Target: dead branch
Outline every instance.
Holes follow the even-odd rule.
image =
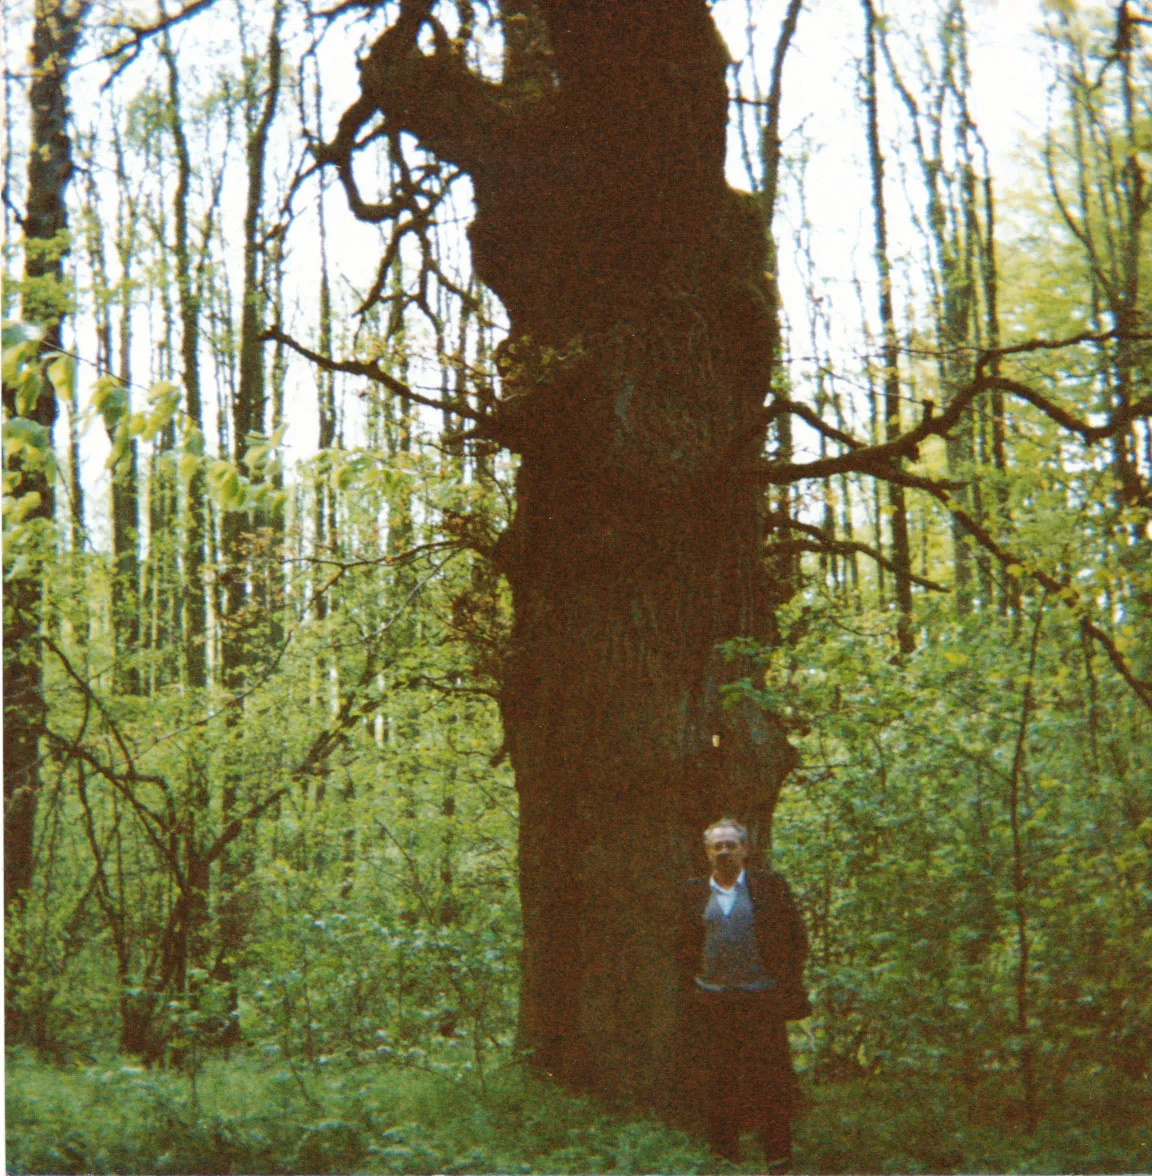
[[[484,81],[468,69],[462,54],[432,15],[432,0],[401,0],[400,12],[394,24],[376,39],[366,57],[359,63],[361,95],[343,114],[332,142],[315,148],[318,162],[335,166],[355,215],[368,211],[371,219],[383,219],[380,208],[362,201],[353,171],[353,154],[373,137],[360,141],[360,134],[379,113],[384,116],[386,133],[409,132],[435,157],[471,172],[481,165],[488,152],[507,138],[510,120],[498,85]],[[419,34],[426,25],[432,29],[435,49],[429,56],[416,47]]]

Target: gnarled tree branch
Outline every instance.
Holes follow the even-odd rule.
[[[216,0],[192,0],[172,16],[162,15],[160,19],[150,24],[121,23],[118,27],[129,35],[102,54],[102,58],[116,63],[102,88],[106,88],[126,69],[135,61],[148,41],[212,6]]]
[[[890,480],[888,467],[898,458],[917,458],[919,445],[930,436],[946,436],[980,394],[1000,389],[1028,402],[1059,425],[1090,443],[1110,438],[1138,419],[1152,416],[1152,396],[1116,408],[1105,423],[1096,427],[1076,417],[1060,404],[1018,380],[984,372],[993,358],[1042,350],[1052,350],[1082,342],[1112,339],[1148,340],[1152,335],[1111,332],[1101,335],[1083,335],[1060,341],[1038,340],[982,353],[977,365],[977,378],[957,392],[942,413],[936,414],[930,402],[925,403],[925,413],[919,425],[889,441],[870,446],[824,423],[810,409],[790,401],[773,403],[764,410],[771,418],[785,412],[800,416],[820,432],[846,446],[849,452],[813,461],[798,463],[769,463],[761,468],[760,477],[768,484],[781,484],[851,472],[864,472]]]
[[[334,140],[315,149],[319,163],[335,165],[355,215],[374,221],[385,220],[395,202],[372,205],[363,201],[354,177],[352,159],[355,152],[377,135],[360,140],[361,131],[379,114],[383,115],[386,133],[409,132],[440,159],[472,172],[482,165],[489,150],[505,138],[509,130],[509,116],[498,85],[484,81],[468,69],[463,57],[432,16],[432,0],[402,0],[400,16],[373,44],[367,56],[360,62],[361,96],[343,113]],[[433,28],[434,50],[430,55],[420,51],[416,41],[425,24]]]

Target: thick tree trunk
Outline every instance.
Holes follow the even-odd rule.
[[[728,188],[724,179],[727,54],[703,1],[595,6],[556,0],[542,4],[556,79],[539,98],[519,101],[469,76],[447,47],[426,58],[410,49],[422,6],[413,3],[364,64],[365,99],[473,176],[477,214],[470,231],[475,271],[505,304],[512,329],[500,352],[504,392],[492,432],[520,455],[515,519],[495,554],[514,591],[514,627],[501,698],[506,737],[520,796],[520,880],[524,928],[520,1034],[538,1062],[568,1084],[669,1106],[675,1037],[674,906],[683,879],[698,868],[700,830],[723,810],[766,826],[795,753],[761,713],[722,705],[722,685],[745,671],[716,652],[717,643],[740,636],[766,637],[769,625],[760,497],[753,475],[766,436],[762,406],[771,386],[773,302],[758,202]],[[365,104],[347,113],[329,157],[335,162]]]
[[[512,321],[503,361],[507,401],[504,439],[521,453],[515,520],[497,552],[514,592],[514,630],[501,706],[520,797],[520,875],[524,930],[520,1032],[540,1064],[573,1085],[664,1101],[675,1046],[672,909],[681,881],[694,868],[701,828],[723,810],[767,821],[792,758],[787,744],[755,714],[723,711],[720,686],[733,672],[714,651],[721,640],[767,634],[759,494],[748,477],[765,440],[759,411],[770,390],[772,295],[765,278],[764,230],[756,205],[728,189],[723,180],[727,56],[702,4],[683,4],[662,19],[558,5],[547,8],[562,79],[557,114],[544,133],[516,145],[491,178],[476,175],[478,217],[471,231],[477,272],[503,300]]]

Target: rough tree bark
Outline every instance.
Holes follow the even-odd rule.
[[[700,828],[723,810],[766,826],[795,754],[778,729],[757,712],[722,706],[723,683],[745,671],[715,651],[727,638],[770,636],[761,497],[751,477],[766,438],[763,405],[771,386],[773,304],[761,210],[724,182],[728,55],[703,0],[591,5],[570,0],[543,0],[534,11],[548,45],[535,44],[542,85],[490,84],[471,74],[425,1],[407,3],[361,64],[361,94],[322,156],[340,169],[354,206],[363,210],[350,163],[357,132],[377,114],[472,176],[477,211],[469,233],[476,272],[504,303],[512,327],[499,355],[504,395],[487,429],[520,456],[515,519],[495,552],[514,594],[514,627],[500,703],[520,800],[520,887],[524,926],[520,1032],[538,1063],[569,1084],[669,1107],[675,1034],[671,909],[683,878],[698,865]],[[421,53],[416,36],[429,27],[435,49]]]
[[[73,170],[71,141],[67,130],[67,80],[88,4],[67,5],[41,0],[35,5],[33,33],[28,57],[31,128],[28,157],[27,206],[23,220],[25,263],[21,297],[23,318],[44,328],[41,352],[51,352],[61,347],[61,324],[69,303],[63,287],[63,261],[68,249],[68,224],[65,194]],[[35,821],[40,782],[40,733],[44,718],[43,661],[39,637],[43,607],[42,580],[36,571],[5,583],[4,634],[4,884],[6,912],[20,905],[32,878]],[[49,525],[54,515],[53,484],[42,469],[23,470],[22,493],[39,493],[39,504],[24,516],[27,523]],[[57,415],[56,396],[51,382],[45,378],[26,416],[51,431]],[[15,389],[3,387],[4,417],[17,413]],[[9,953],[9,966],[16,968],[15,956]]]

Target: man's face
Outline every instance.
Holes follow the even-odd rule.
[[[735,829],[725,826],[721,826],[711,830],[706,839],[705,846],[707,855],[712,867],[713,873],[736,874],[743,868],[747,858],[747,848]]]

